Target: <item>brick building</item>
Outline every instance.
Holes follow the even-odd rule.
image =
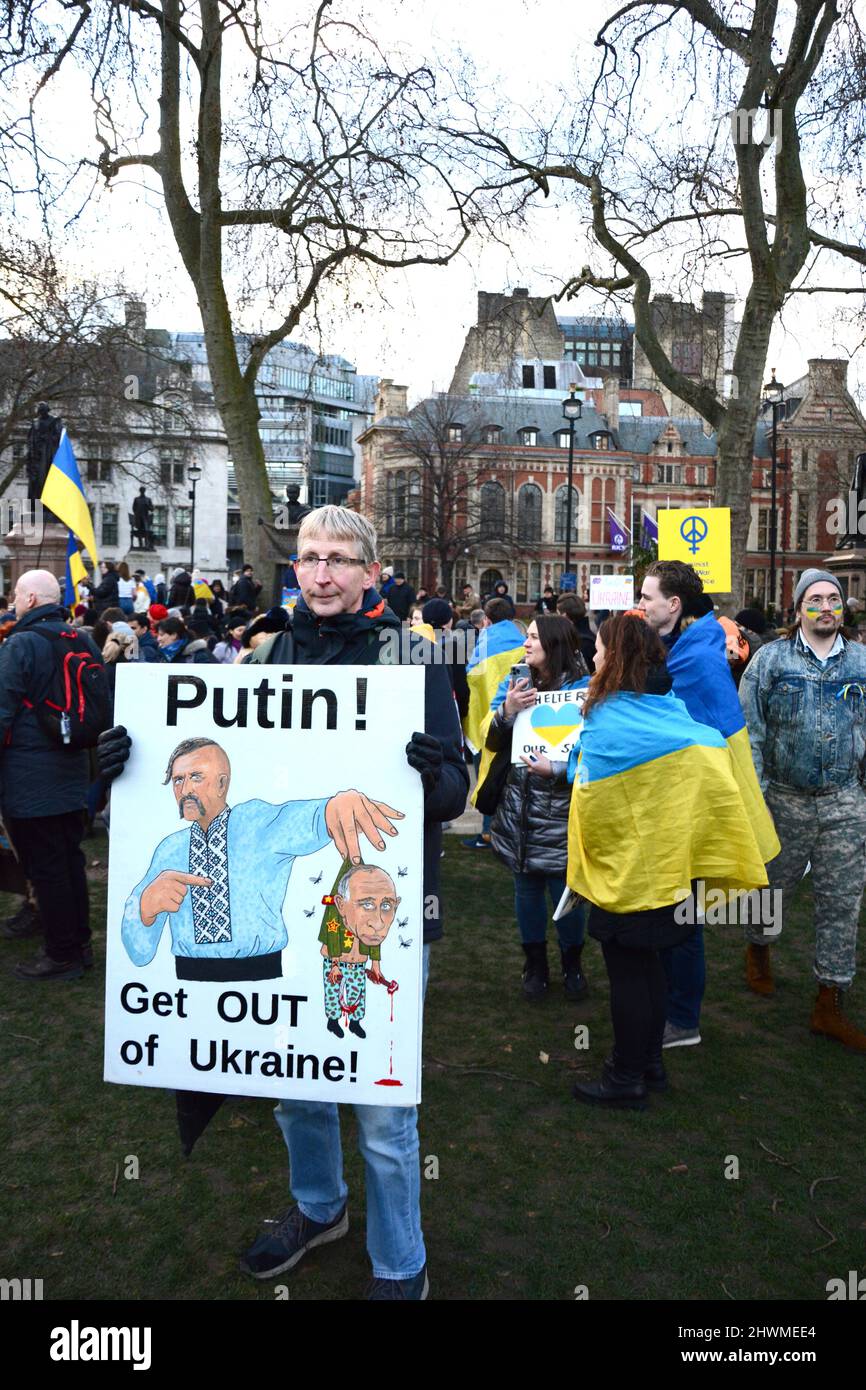
[[[562,340],[537,308],[545,303],[515,292],[515,297],[479,296],[479,325],[471,329],[447,398],[458,467],[474,469],[480,525],[470,528],[455,561],[452,584],[455,594],[466,581],[483,594],[504,578],[517,603],[533,603],[547,582],[557,588],[565,566],[568,430],[560,404],[574,382],[583,400],[583,414],[575,429],[571,556],[579,592],[588,593],[590,575],[626,572],[629,557],[611,550],[610,511],[639,538],[643,510],[653,517],[660,508],[712,505],[717,453],[717,434],[694,413],[669,414],[663,392],[653,387],[620,387],[616,371],[593,379],[563,353]],[[856,454],[866,449],[866,423],[847,389],[845,361],[810,360],[807,374],[787,388],[777,431],[777,582],[781,604],[788,606],[799,573],[811,565],[825,565],[838,539],[827,531],[828,500],[846,492]],[[431,590],[439,581],[435,556],[414,523],[425,502],[424,466],[406,446],[412,418],[425,404],[408,411],[406,387],[382,381],[371,426],[358,438],[363,453],[358,506],[379,526],[381,555]],[[740,602],[764,604],[768,600],[771,412],[767,408],[756,427],[746,579]],[[705,341],[716,343],[731,315],[729,303],[721,296],[715,327]],[[496,358],[496,342],[521,349],[507,360]],[[465,444],[468,421],[475,422],[475,443],[468,461]],[[852,575],[852,593],[863,592],[859,571]]]

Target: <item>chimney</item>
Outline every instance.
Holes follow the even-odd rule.
[[[820,395],[847,394],[848,359],[830,359],[814,358],[808,360],[808,370],[811,390]]]
[[[390,379],[383,379],[380,383],[374,419],[378,420],[390,416],[406,416],[408,411],[407,400],[408,388],[404,385],[397,385]]]
[[[603,378],[602,411],[607,420],[608,430],[617,431],[619,424],[619,382],[617,376],[613,374]]]
[[[132,299],[125,301],[125,324],[129,337],[136,341],[143,341],[146,327],[146,305],[143,300]]]

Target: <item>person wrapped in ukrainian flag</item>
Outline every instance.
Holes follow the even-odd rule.
[[[588,932],[600,941],[609,977],[615,1045],[598,1082],[577,1083],[574,1098],[596,1105],[646,1109],[649,1090],[664,1090],[668,1086],[660,1054],[666,1009],[666,979],[658,952],[684,939],[694,929],[694,881],[708,881],[730,892],[747,891],[767,884],[763,854],[748,814],[729,745],[720,730],[695,721],[673,691],[660,638],[639,613],[623,613],[607,619],[598,631],[596,665],[584,707],[584,727],[568,768],[574,784],[569,819],[568,887],[590,903]],[[533,774],[546,775],[546,766],[526,761]]]

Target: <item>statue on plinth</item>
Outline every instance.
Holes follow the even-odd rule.
[[[40,500],[47,476],[60,441],[63,427],[61,418],[52,415],[47,403],[41,402],[37,409],[37,414],[28,431],[26,465],[28,484],[28,498],[31,504]],[[46,510],[42,516],[46,522],[58,520],[53,513]]]
[[[133,500],[131,518],[131,548],[136,548],[150,550],[154,550],[154,542],[152,526],[153,516],[153,504],[146,491],[146,487],[142,485],[138,496]]]

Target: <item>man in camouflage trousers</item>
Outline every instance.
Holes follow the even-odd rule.
[[[866,872],[866,794],[859,778],[866,751],[866,648],[842,637],[843,597],[837,578],[825,571],[808,569],[794,590],[795,626],[790,637],[767,644],[756,653],[743,675],[740,692],[757,773],[783,849],[767,866],[770,887],[783,889],[783,916],[788,897],[811,863],[816,939],[814,970],[819,988],[810,1030],[838,1040],[853,1050],[866,1053],[866,1037],[843,1015],[840,994],[851,985],[855,971],[858,922]],[[754,991],[765,996],[773,992],[769,945],[759,923],[747,927],[747,981]]]

